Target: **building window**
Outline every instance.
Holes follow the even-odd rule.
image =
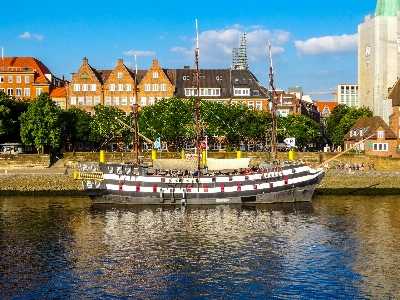
[[[24,96],[30,96],[30,88],[24,88]]]
[[[0,83],[4,83],[4,76],[0,76]]]
[[[130,106],[134,105],[135,103],[135,97],[130,97]]]
[[[4,88],[0,88],[0,91],[4,93],[5,91],[5,89]]]
[[[188,89],[185,89],[185,96],[194,97],[192,96],[197,96],[197,89],[190,88],[186,88]]]
[[[36,88],[36,96],[39,96],[42,92],[42,88]]]
[[[90,91],[96,91],[96,84],[90,84]]]
[[[80,84],[74,84],[74,91],[80,91]]]
[[[207,89],[200,89],[200,95],[203,96],[220,96],[220,89],[218,88],[209,88]]]
[[[119,106],[119,97],[114,97],[113,100],[113,105],[115,106]]]
[[[78,97],[78,106],[84,106],[84,98],[85,97],[82,96]]]
[[[126,91],[130,92],[132,89],[131,87],[133,86],[130,84],[126,84]]]
[[[153,78],[157,79],[158,77],[158,72],[153,72]]]
[[[377,137],[380,138],[384,138],[384,131],[378,131],[377,133]]]
[[[161,84],[161,91],[164,92],[167,90],[166,85],[167,84]]]
[[[111,91],[115,91],[115,84],[110,84],[109,87],[110,92]]]
[[[95,96],[94,99],[94,104],[95,106],[100,104],[100,97],[99,96]]]
[[[124,84],[118,84],[118,91],[123,91]]]
[[[16,81],[17,83],[21,83],[21,76],[17,76],[16,79]]]
[[[121,105],[123,106],[127,106],[127,97],[122,97],[121,100]]]
[[[105,104],[106,106],[110,106],[111,104],[111,97],[106,97],[105,100]]]
[[[82,84],[82,91],[88,91],[88,84]]]
[[[86,99],[86,105],[88,106],[92,106],[92,97],[91,96],[87,96]]]
[[[146,97],[141,97],[140,105],[142,106],[146,106]]]
[[[70,97],[70,104],[71,106],[75,106],[76,104],[76,97]]]
[[[144,90],[148,92],[149,90],[150,92],[150,84],[145,84]]]
[[[121,79],[123,78],[123,73],[122,72],[118,72],[118,78]]]
[[[9,96],[13,96],[13,89],[12,88],[8,88],[7,91],[7,95]]]
[[[8,76],[8,83],[12,83],[13,81],[13,80],[12,76]]]
[[[158,91],[158,84],[153,84],[152,88],[154,92],[155,91]]]
[[[257,90],[253,90],[253,96],[259,96],[259,91]]]
[[[242,95],[246,96],[250,95],[250,89],[246,88],[242,88],[238,89],[239,88],[234,88],[234,95],[240,96]],[[254,91],[253,94],[254,96]]]
[[[262,102],[256,102],[256,109],[258,110],[262,110]]]
[[[149,97],[148,104],[150,106],[154,105],[154,97]]]
[[[30,77],[29,76],[25,76],[25,83],[29,83],[30,81]]]
[[[254,109],[254,103],[255,102],[251,101],[249,103],[248,101],[248,106],[250,109]]]
[[[388,143],[373,143],[373,151],[388,151]]]
[[[22,96],[22,88],[16,88],[16,96]]]

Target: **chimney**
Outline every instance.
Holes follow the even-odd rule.
[[[190,70],[190,66],[184,66],[184,70]]]
[[[123,64],[123,59],[119,58],[118,60],[118,64]]]

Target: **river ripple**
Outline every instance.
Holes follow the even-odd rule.
[[[304,205],[179,207],[92,206],[88,198],[26,198],[16,197],[0,199],[0,250],[0,286],[3,299],[72,298],[201,299],[221,299],[266,298],[286,299],[335,298],[369,299],[396,298],[400,291],[398,270],[400,266],[400,244],[397,239],[400,234],[400,202],[394,197],[317,197],[313,203]]]

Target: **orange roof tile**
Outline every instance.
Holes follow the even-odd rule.
[[[56,88],[55,88],[51,91],[50,96],[52,98],[66,98],[67,90],[66,92],[66,87],[58,87]]]
[[[318,107],[318,111],[321,112],[322,112],[327,105],[330,111],[331,112],[338,104],[338,102],[328,101],[313,101],[314,104]]]
[[[38,83],[49,83],[48,79],[46,78],[44,74],[52,74],[50,70],[39,60],[32,57],[5,57],[3,60],[4,67],[6,68],[6,71],[13,71],[20,72],[25,70],[31,72],[36,71],[38,75],[35,81]]]

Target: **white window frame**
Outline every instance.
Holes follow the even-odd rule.
[[[39,96],[42,92],[42,88],[36,88],[36,96]]]
[[[250,109],[254,109],[254,102],[253,101],[249,101],[248,104],[248,108]]]
[[[0,76],[0,83],[4,83],[4,76]]]
[[[384,131],[379,130],[378,132],[377,130],[377,138],[384,138]]]
[[[14,90],[13,92],[13,88],[7,88],[7,95],[9,96],[13,96]]]
[[[153,84],[152,87],[153,92],[154,91],[158,91],[158,84]]]
[[[111,98],[112,97],[109,96],[105,97],[105,106],[111,106]]]
[[[110,84],[109,87],[110,92],[111,91],[115,91],[115,84]]]
[[[122,72],[118,72],[117,76],[118,76],[119,79],[122,79],[123,77],[123,73]]]
[[[100,96],[94,96],[94,106],[98,105],[99,103],[100,105]]]
[[[196,96],[197,96],[197,89],[193,88],[185,88],[185,96],[191,97]]]
[[[96,84],[90,84],[90,91],[96,91]]]
[[[153,72],[153,78],[156,79],[159,77],[158,72]]]
[[[113,97],[113,105],[115,106],[119,106],[119,97]]]
[[[145,84],[144,86],[144,90],[147,92],[151,91],[150,90],[150,84]]]
[[[123,106],[127,106],[127,97],[121,97],[121,105]]]
[[[135,97],[130,97],[130,101],[129,99],[130,103],[129,101],[130,106],[134,105],[135,103]]]
[[[16,76],[16,83],[21,83],[21,76]]]
[[[162,92],[166,92],[167,91],[167,87],[166,84],[161,84],[161,90]]]
[[[387,152],[388,150],[388,143],[373,143],[373,151],[378,152]]]
[[[13,77],[12,76],[8,76],[8,83],[12,83],[13,81]]]
[[[123,91],[124,89],[124,84],[118,84],[118,91]]]
[[[256,104],[256,109],[258,110],[262,110],[262,102],[261,101],[257,101]]]
[[[75,96],[71,96],[70,99],[70,104],[71,106],[75,106],[76,104],[76,97]]]
[[[130,84],[126,84],[126,91],[129,92],[132,90],[132,85]]]
[[[82,91],[88,91],[88,84],[82,84]]]
[[[92,106],[92,97],[90,96],[86,96],[86,106]]]
[[[154,97],[148,97],[148,104],[149,106],[153,106],[155,102],[154,101]]]
[[[29,97],[30,95],[30,88],[24,88],[24,96],[25,96]]]
[[[74,84],[74,91],[80,91],[80,84]]]
[[[30,81],[30,76],[25,76],[25,83],[29,83]]]
[[[84,96],[79,96],[78,99],[78,106],[84,106],[85,104],[84,100]]]
[[[16,96],[22,96],[22,88],[16,88]]]
[[[142,96],[140,100],[140,105],[142,106],[146,106],[146,97]]]

